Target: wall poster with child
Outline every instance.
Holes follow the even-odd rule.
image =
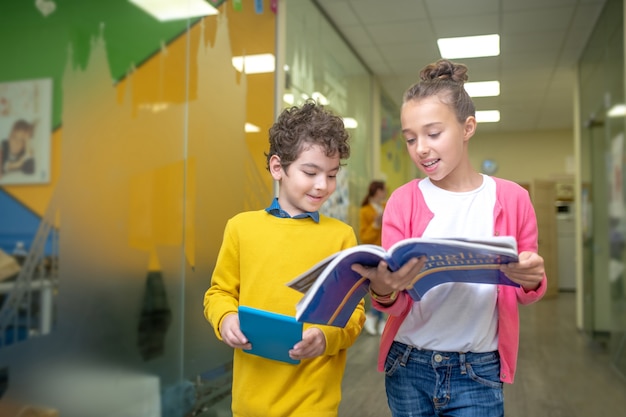
[[[52,97],[52,79],[34,79],[0,83],[0,185],[11,185],[49,183],[50,179],[50,144]]]

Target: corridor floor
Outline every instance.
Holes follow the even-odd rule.
[[[611,417],[626,416],[626,380],[611,367],[609,353],[590,344],[586,336],[577,330],[575,324],[575,293],[559,293],[558,297],[546,299],[529,306],[520,306],[520,352],[515,383],[504,387],[506,417]],[[348,362],[343,384],[343,398],[338,417],[391,417],[386,402],[383,374],[376,371],[376,359],[378,348],[378,337],[363,333],[348,353]]]

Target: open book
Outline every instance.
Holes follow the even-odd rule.
[[[286,285],[305,294],[296,307],[296,319],[301,322],[331,325],[341,327],[345,326],[358,303],[368,293],[369,281],[350,269],[354,263],[376,267],[381,260],[387,261],[390,270],[395,271],[412,258],[426,256],[427,260],[421,272],[416,276],[407,292],[415,301],[419,301],[427,291],[437,285],[448,282],[480,283],[519,286],[498,270],[501,264],[518,261],[517,243],[513,237],[505,236],[479,238],[479,240],[467,239],[437,238],[409,238],[396,243],[386,252],[381,246],[365,244],[346,249],[330,256],[316,264]]]

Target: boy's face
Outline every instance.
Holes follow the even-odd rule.
[[[9,138],[9,151],[11,155],[17,155],[23,151],[30,136],[28,132],[24,130],[18,129],[14,129],[11,134]]]
[[[296,160],[285,170],[280,164],[280,158],[275,155],[270,158],[270,171],[274,179],[280,182],[278,200],[281,208],[292,216],[306,212],[318,211],[322,205],[336,189],[336,177],[340,168],[340,156],[327,157],[322,147],[314,145],[304,149]]]

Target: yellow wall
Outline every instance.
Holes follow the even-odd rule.
[[[220,15],[206,17],[175,38],[164,42],[146,61],[138,62],[121,82],[112,83],[111,53],[101,33],[91,39],[85,66],[78,66],[69,58],[62,75],[62,124],[52,135],[52,181],[48,186],[5,186],[6,190],[38,214],[43,214],[51,203],[60,220],[58,254],[58,290],[54,294],[54,329],[42,339],[26,341],[30,349],[2,349],[0,367],[11,363],[10,388],[0,404],[0,415],[7,415],[5,403],[38,404],[71,415],[90,415],[80,408],[85,397],[103,415],[127,415],[142,406],[159,404],[160,394],[186,384],[195,385],[198,403],[223,399],[229,409],[227,397],[207,398],[208,374],[227,390],[232,350],[217,340],[202,314],[202,296],[209,286],[226,220],[242,210],[264,208],[271,200],[270,176],[264,169],[268,130],[274,119],[274,74],[242,75],[231,64],[234,55],[275,52],[275,15],[270,9],[270,0],[264,0],[264,14],[256,13],[251,1],[237,12],[229,1],[220,8]],[[262,128],[255,136],[243,133],[246,120]],[[49,37],[64,31],[80,31],[83,27],[50,27]],[[85,6],[64,4],[63,13],[83,13]],[[136,30],[151,17],[143,16],[131,27]],[[128,17],[113,14],[109,27]],[[28,26],[16,35],[28,36]],[[142,356],[146,349],[153,349],[150,357]],[[158,280],[149,271],[158,271]],[[102,10],[94,5],[94,14]]]
[[[540,131],[529,133],[522,132],[504,133],[480,133],[480,127],[478,133],[470,140],[469,151],[470,160],[476,170],[481,171],[481,164],[484,159],[491,159],[496,161],[499,167],[494,175],[524,184],[529,184],[532,179],[556,179],[574,176],[574,168],[573,131],[567,130]],[[395,139],[386,141],[381,147],[381,170],[385,175],[391,191],[414,176],[422,176],[413,165],[406,151],[404,140],[400,135]]]
[[[494,175],[521,183],[527,183],[536,178],[557,178],[574,174],[574,153],[573,132],[569,130],[542,131],[529,133],[524,132],[504,133],[480,133],[480,126],[477,133],[470,141],[469,152],[472,164],[479,172],[482,161],[487,158],[497,161],[499,168]]]

